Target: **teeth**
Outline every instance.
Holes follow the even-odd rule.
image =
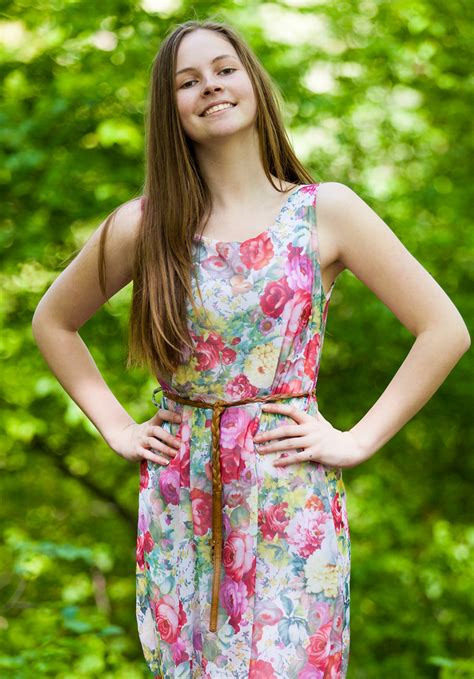
[[[205,112],[204,115],[205,116],[209,115],[214,112],[228,108],[233,107],[233,104],[227,103],[225,104],[220,104],[212,107]]]

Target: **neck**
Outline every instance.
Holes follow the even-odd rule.
[[[235,135],[227,136],[219,140],[212,139],[212,144],[202,145],[195,145],[196,156],[203,176],[208,186],[212,196],[213,205],[216,211],[225,212],[233,209],[237,205],[244,206],[273,200],[278,192],[272,185],[265,174],[259,150],[257,133],[249,130]],[[281,189],[289,188],[286,182],[280,182],[273,176],[274,184]]]

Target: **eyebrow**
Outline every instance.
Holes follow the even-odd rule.
[[[214,57],[211,61],[212,64],[221,59],[228,58],[228,57],[236,59],[233,55],[228,54],[224,54]],[[197,70],[196,68],[192,67],[186,67],[176,72],[176,76],[183,72],[189,71],[193,71]]]

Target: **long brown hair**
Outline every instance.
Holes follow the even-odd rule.
[[[198,29],[215,30],[232,44],[253,85],[257,103],[256,123],[261,157],[266,176],[273,185],[272,176],[297,184],[313,183],[313,179],[296,157],[286,133],[281,112],[281,94],[257,58],[236,31],[226,23],[208,20],[190,20],[177,26],[163,41],[153,63],[146,127],[146,171],[142,219],[136,243],[133,272],[133,291],[129,324],[129,349],[127,368],[133,365],[147,366],[156,375],[168,379],[194,347],[187,323],[187,300],[197,315],[202,316],[193,297],[191,276],[194,271],[193,239],[202,223],[202,231],[211,213],[212,197],[202,176],[194,152],[192,143],[182,128],[177,107],[174,76],[179,45],[185,35]],[[106,220],[100,241],[99,256],[99,282],[105,296],[105,270],[104,247],[107,230],[118,208]],[[202,296],[195,276],[201,302]]]

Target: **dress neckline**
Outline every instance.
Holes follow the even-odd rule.
[[[231,241],[208,237],[197,234],[194,235],[194,240],[198,242],[202,241],[212,243],[235,244],[242,245],[260,237],[268,233],[275,228],[276,225],[280,222],[283,215],[286,210],[291,203],[292,198],[304,187],[308,186],[306,183],[298,186],[291,192],[281,207],[277,216],[270,226],[256,235],[241,241],[233,240]]]

